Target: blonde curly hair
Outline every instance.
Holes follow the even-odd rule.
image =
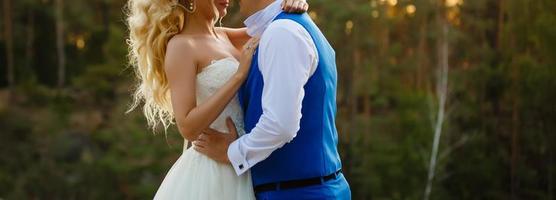
[[[174,117],[172,107],[168,81],[164,69],[164,61],[167,45],[170,39],[181,31],[184,22],[185,12],[186,12],[177,0],[129,0],[126,7],[127,13],[127,23],[130,33],[127,42],[129,46],[129,58],[137,79],[137,84],[133,96],[133,101],[128,111],[130,112],[143,103],[143,112],[147,120],[149,127],[154,131],[161,122],[165,130],[174,123]]]

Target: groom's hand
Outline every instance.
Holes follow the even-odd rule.
[[[238,138],[237,130],[233,122],[230,118],[227,118],[226,123],[230,133],[223,133],[213,129],[209,128],[204,130],[197,140],[193,142],[193,148],[197,151],[201,153],[206,155],[212,159],[218,162],[225,163],[230,163],[227,155],[227,151],[230,144]]]

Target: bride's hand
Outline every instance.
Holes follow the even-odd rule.
[[[309,7],[308,2],[307,4],[306,0],[284,0],[281,5],[282,5],[282,10],[289,13],[303,13],[307,11]]]
[[[257,49],[257,46],[259,42],[259,38],[252,38],[244,45],[240,59],[240,63],[239,67],[238,72],[239,73],[245,77],[246,77],[250,69],[252,60],[254,53],[255,49]]]

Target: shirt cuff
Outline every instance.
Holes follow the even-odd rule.
[[[250,167],[247,162],[245,158],[245,155],[242,155],[241,150],[240,152],[239,140],[235,140],[237,141],[232,142],[229,147],[227,152],[228,158],[230,161],[235,171],[238,176],[242,174],[247,171]]]

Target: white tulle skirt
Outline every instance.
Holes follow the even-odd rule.
[[[251,179],[250,173],[245,173],[238,177],[231,165],[219,163],[196,151],[192,148],[189,148],[181,155],[168,172],[155,195],[154,199],[161,200],[248,200],[255,199]]]

